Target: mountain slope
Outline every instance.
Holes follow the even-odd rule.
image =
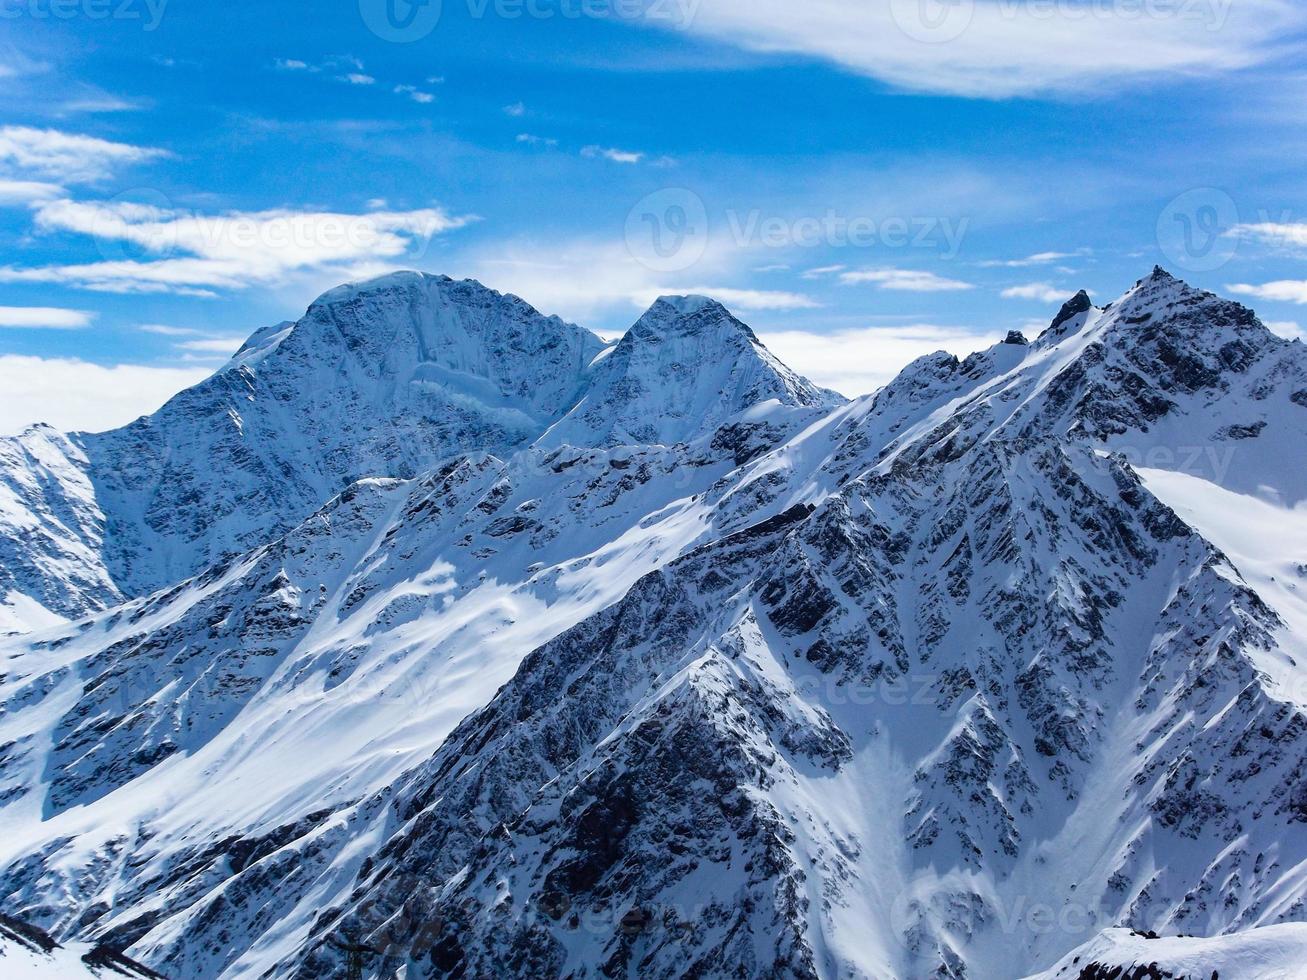
[[[709,426],[676,415],[674,392],[724,391],[722,366],[768,362],[657,354],[696,321],[741,335],[700,300],[668,304],[660,331],[630,340],[627,366],[596,373],[575,410],[539,443],[503,458],[476,451],[411,480],[364,479],[279,539],[150,598],[75,625],[0,644],[0,890],[11,907],[63,936],[104,939],[174,977],[331,977],[362,955],[368,976],[1019,977],[1047,967],[1110,926],[1237,937],[1244,930],[1307,920],[1307,720],[1301,684],[1306,632],[1296,583],[1307,564],[1301,471],[1283,453],[1307,444],[1307,351],[1280,339],[1239,308],[1157,271],[1101,310],[1082,295],[1032,344],[1017,336],[964,360],[936,354],[910,365],[886,390],[848,405],[820,406],[782,370],[725,392]],[[657,434],[630,429],[642,397],[672,415]],[[682,378],[624,401],[622,379]]]

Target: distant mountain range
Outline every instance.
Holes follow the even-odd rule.
[[[615,344],[477,284],[406,272],[328,292],[297,322],[261,330],[214,376],[124,430],[65,435],[43,426],[0,442],[0,756],[0,893],[17,933],[0,936],[0,974],[30,928],[172,978],[717,977],[1019,980],[1294,976],[1307,944],[1307,347],[1275,336],[1249,310],[1156,271],[1104,308],[1078,293],[1037,339],[1018,335],[962,360],[942,352],[916,361],[879,393],[849,402],[793,373],[716,301],[664,296]]]

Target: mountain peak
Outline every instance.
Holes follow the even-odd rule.
[[[718,330],[747,339],[749,343],[758,344],[757,339],[750,328],[736,317],[721,303],[709,297],[698,295],[665,295],[658,298],[628,332],[628,336],[640,337],[674,335],[685,336],[696,335],[708,330]]]
[[[710,308],[716,311],[727,312],[724,306],[716,300],[706,296],[695,294],[688,295],[665,295],[658,297],[652,307],[657,308],[664,306],[669,307],[682,316],[691,316]]]
[[[839,395],[818,388],[781,363],[746,325],[715,300],[702,296],[666,296],[658,298],[598,365],[585,399],[542,438],[541,445],[599,446],[625,444],[670,444],[692,441],[713,432],[730,419],[759,404],[772,401],[789,408],[830,408],[844,401]]]
[[[1064,304],[1048,328],[1041,335],[1040,339],[1049,336],[1057,336],[1065,332],[1064,328],[1070,321],[1094,309],[1093,301],[1086,290],[1082,289]]]

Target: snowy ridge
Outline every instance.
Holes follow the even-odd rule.
[[[1300,975],[1307,960],[1307,926],[1293,924],[1267,927],[1216,939],[1160,937],[1119,929],[1110,930],[1066,957],[1054,967],[1026,980],[1108,980],[1115,977],[1166,980],[1210,980],[1212,976],[1251,980],[1287,980]]]
[[[876,395],[843,405],[776,364],[744,327],[707,299],[664,299],[585,377],[586,390],[524,444],[449,454],[416,476],[363,478],[281,535],[165,590],[79,622],[0,643],[0,889],[12,909],[66,938],[105,940],[173,977],[325,977],[342,973],[348,947],[362,950],[368,976],[564,975],[1017,978],[1048,968],[1088,941],[1121,945],[1111,926],[1210,936],[1222,951],[1307,919],[1307,704],[1301,667],[1307,654],[1307,524],[1298,505],[1307,491],[1307,351],[1270,334],[1247,309],[1185,286],[1159,270],[1101,310],[1081,294],[1034,343],[1017,336],[965,359],[932,354]],[[242,356],[263,364],[280,356],[299,330],[271,329]]]

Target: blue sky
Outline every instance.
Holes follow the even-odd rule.
[[[852,395],[875,388],[911,358],[940,347],[965,354],[1014,328],[1036,331],[1077,288],[1107,302],[1158,263],[1197,284],[1240,296],[1286,336],[1307,321],[1307,60],[1307,9],[1281,0],[462,0],[409,7],[406,0],[337,0],[321,3],[167,0],[0,0],[0,432],[42,419],[67,428],[118,425],[211,370],[258,326],[299,316],[315,295],[337,283],[403,267],[472,277],[604,333],[620,333],[659,292],[714,292],[797,368]]]

